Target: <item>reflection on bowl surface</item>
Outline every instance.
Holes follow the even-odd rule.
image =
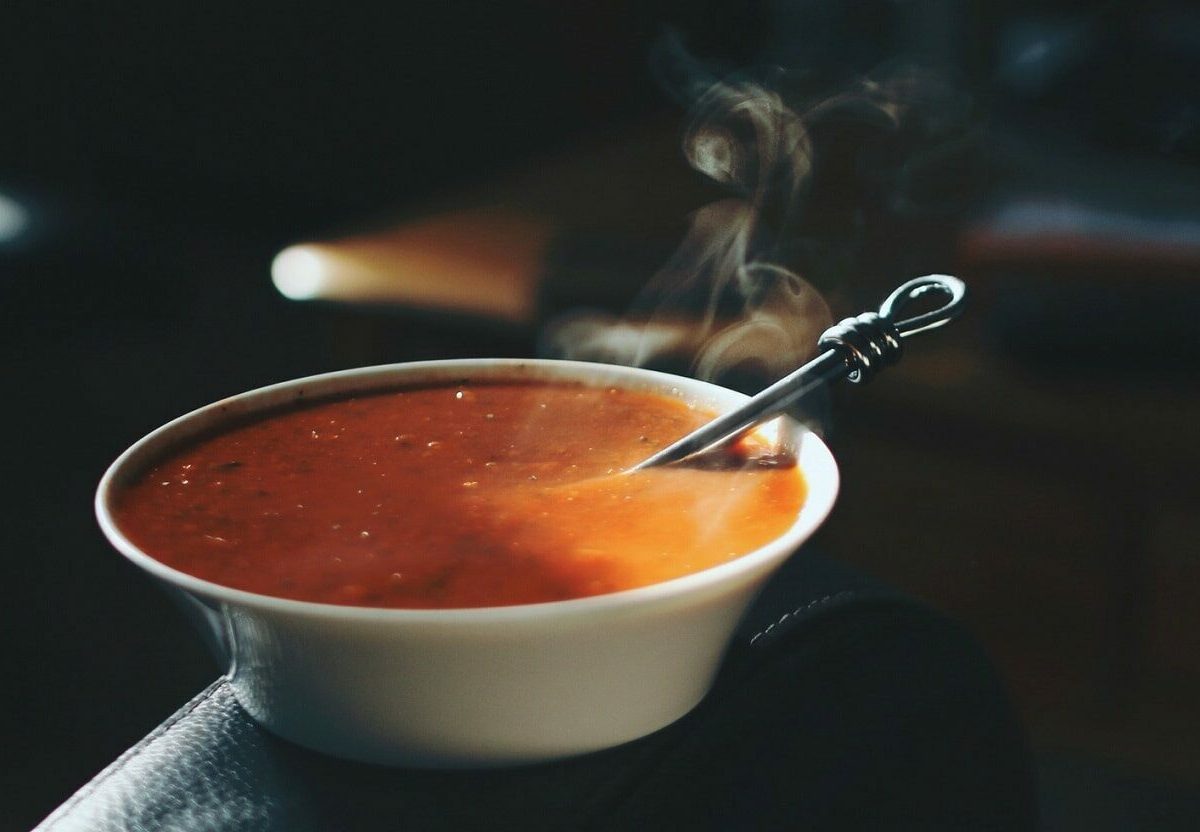
[[[734,626],[762,582],[824,520],[837,490],[837,471],[825,446],[810,433],[798,436],[797,466],[728,470],[656,469],[624,475],[623,469],[745,397],[709,384],[640,370],[573,362],[480,360],[418,363],[348,371],[289,382],[227,399],[178,419],[137,443],[108,470],[96,498],[103,531],[121,552],[178,592],[229,664],[233,690],[252,716],[280,735],[330,753],[377,762],[429,765],[492,765],[552,758],[606,747],[650,733],[686,713],[706,692]]]

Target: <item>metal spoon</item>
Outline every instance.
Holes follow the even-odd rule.
[[[955,276],[929,275],[911,280],[896,288],[879,307],[878,313],[868,312],[844,320],[824,332],[818,340],[818,346],[826,348],[819,356],[749,399],[741,407],[720,416],[627,470],[634,471],[684,460],[699,453],[737,440],[758,425],[778,415],[797,401],[821,385],[843,377],[856,384],[868,380],[884,367],[897,361],[902,353],[902,339],[945,325],[961,313],[966,292],[965,284]],[[934,309],[906,318],[900,316],[915,301],[932,293],[945,296],[945,303]]]

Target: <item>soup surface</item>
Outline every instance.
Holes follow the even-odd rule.
[[[667,396],[618,389],[542,383],[480,383],[406,389],[322,402],[275,412],[196,441],[161,459],[116,494],[114,515],[122,532],[145,552],[171,567],[219,584],[274,596],[337,604],[406,608],[480,607],[559,600],[643,586],[713,566],[760,547],[789,529],[804,498],[805,486],[795,465],[711,469],[668,467],[627,474],[621,472],[713,416]]]

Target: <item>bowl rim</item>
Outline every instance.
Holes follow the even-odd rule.
[[[97,487],[93,509],[102,532],[117,551],[140,568],[176,588],[219,603],[311,617],[356,621],[474,624],[575,614],[589,615],[637,605],[686,599],[757,574],[760,568],[795,551],[823,523],[835,504],[841,481],[836,461],[823,439],[790,417],[783,417],[798,434],[798,453],[806,486],[806,498],[788,531],[766,544],[726,562],[665,581],[604,594],[536,603],[481,607],[403,608],[359,606],[292,599],[239,589],[208,581],[162,563],[133,543],[120,531],[109,505],[121,479],[144,458],[159,456],[173,445],[232,420],[303,401],[318,401],[348,393],[381,391],[402,386],[406,376],[420,376],[417,383],[445,383],[463,378],[464,370],[479,378],[518,378],[525,372],[530,380],[564,380],[605,387],[607,380],[624,381],[623,387],[663,393],[718,408],[748,398],[743,394],[705,381],[648,369],[594,362],[528,358],[459,358],[404,362],[358,367],[300,377],[247,390],[189,411],[152,430],[121,453],[106,469]],[[814,488],[810,468],[820,475],[821,488]],[[320,392],[305,396],[314,387]]]

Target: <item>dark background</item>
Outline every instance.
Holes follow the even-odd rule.
[[[261,384],[346,366],[436,356],[533,353],[539,326],[508,328],[392,310],[295,304],[276,294],[269,280],[270,259],[286,244],[415,214],[444,194],[486,189],[498,172],[587,144],[621,143],[649,122],[682,133],[684,112],[656,83],[648,55],[672,25],[693,53],[723,68],[785,64],[839,80],[908,58],[934,69],[953,87],[959,112],[948,152],[929,166],[918,201],[898,207],[853,178],[826,175],[817,197],[834,236],[842,221],[864,222],[852,262],[823,288],[846,305],[874,303],[881,289],[922,271],[960,271],[976,291],[971,320],[870,394],[835,402],[832,437],[846,467],[847,493],[822,542],[829,552],[964,620],[979,636],[1008,682],[1037,756],[1046,829],[1185,828],[1200,804],[1200,624],[1191,599],[1200,571],[1195,326],[1200,265],[1200,15],[1185,4],[988,4],[937,2],[515,2],[501,3],[181,4],[6,4],[0,12],[0,194],[23,211],[23,231],[0,241],[0,347],[5,383],[1,595],[7,675],[0,717],[6,828],[28,828],[219,672],[162,594],[106,546],[92,518],[91,494],[107,463],[140,435],[188,409]],[[655,190],[697,185],[680,155],[677,169],[602,199],[636,213]],[[587,193],[568,208],[586,218]],[[655,228],[683,219],[647,217]]]

